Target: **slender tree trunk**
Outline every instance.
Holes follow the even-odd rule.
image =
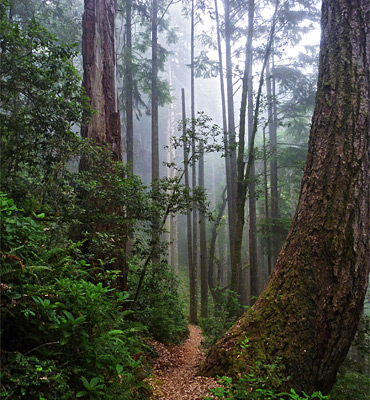
[[[188,206],[186,215],[187,217],[187,246],[189,275],[190,297],[190,321],[192,322],[197,320],[197,306],[196,281],[197,279],[196,270],[194,270],[193,255],[193,248],[192,225],[192,217],[190,208]],[[185,176],[185,187],[188,191],[190,189],[189,178],[189,158],[188,153],[190,149],[190,146],[187,139],[186,116],[185,107],[185,91],[186,90],[182,89],[182,109],[183,131],[184,160]]]
[[[201,371],[211,373],[237,373],[237,363],[244,362],[247,367],[253,366],[257,360],[271,364],[279,356],[290,380],[284,385],[309,394],[317,390],[328,393],[335,382],[337,372],[349,349],[357,328],[367,287],[370,262],[369,228],[370,218],[370,12],[368,0],[323,0],[322,28],[318,88],[310,136],[309,147],[299,202],[287,239],[265,289],[251,311],[246,313],[212,349]],[[240,353],[240,342],[248,335],[250,345]]]
[[[126,119],[126,138],[127,164],[129,165],[131,173],[133,173],[134,165],[134,138],[133,115],[133,85],[132,62],[132,0],[126,0],[126,37],[125,60],[126,64],[124,82],[126,90],[125,91]]]
[[[229,144],[228,130],[227,121],[226,102],[225,93],[224,76],[223,61],[221,40],[220,27],[218,8],[218,0],[215,0],[215,12],[217,35],[218,54],[219,62],[220,89],[221,93],[221,99],[222,119],[224,136],[225,156],[225,165],[226,181],[228,197],[232,199],[232,180],[230,159]],[[229,234],[229,239],[230,243],[234,243],[233,230],[233,224],[229,221],[233,221],[233,211],[232,206],[228,206]],[[230,258],[231,260],[231,253]]]
[[[272,254],[273,262],[275,262],[279,251],[279,230],[277,229],[278,225],[279,212],[278,205],[278,185],[277,162],[277,136],[276,105],[274,83],[270,68],[270,59],[266,69],[266,87],[268,102],[268,124],[269,130],[270,152],[270,179],[271,201],[271,218],[272,226],[271,224],[272,236]]]
[[[236,155],[235,128],[234,105],[233,89],[232,68],[231,43],[231,32],[230,9],[230,0],[224,0],[225,22],[225,33],[226,55],[226,76],[227,98],[228,133],[228,141],[229,146],[227,149],[229,156],[230,169],[228,187],[228,205],[229,227],[229,236],[231,261],[233,259],[235,239],[236,211],[236,182],[237,178]],[[231,284],[231,290],[237,291],[237,287],[235,285],[236,281]],[[233,283],[235,287],[233,289]]]
[[[167,120],[166,151],[166,162],[167,166],[166,171],[166,175],[168,179],[172,179],[171,154],[172,149],[171,144],[172,129],[171,112],[171,104],[168,108]],[[171,228],[172,212],[167,217],[165,227],[165,232],[164,236],[165,238],[165,242],[167,245],[167,261],[171,266],[172,252],[171,232]],[[169,67],[169,75],[172,75],[170,71],[171,67]],[[169,76],[169,82],[171,81],[171,77]],[[170,189],[168,192],[171,193]]]
[[[155,192],[158,188],[156,181],[159,179],[159,135],[158,120],[159,102],[158,79],[158,7],[157,0],[152,0],[152,100],[151,98],[152,106],[152,118],[151,122],[152,136],[152,179],[153,191]],[[159,220],[160,218],[157,210],[153,210],[152,223],[153,232],[152,233],[152,260],[155,264],[159,264],[160,260],[160,243]],[[154,197],[154,207],[159,207]]]
[[[196,189],[197,183],[196,158],[195,157],[196,150],[195,129],[195,82],[194,59],[195,42],[194,39],[194,21],[195,17],[194,0],[192,0],[191,17],[191,104],[192,148],[193,159],[192,162],[192,187],[193,191]],[[192,242],[193,246],[193,265],[192,263],[193,286],[190,290],[192,291],[191,296],[194,305],[191,308],[190,322],[197,325],[197,310],[198,304],[197,293],[198,285],[197,281],[198,269],[198,225],[197,208],[196,199],[193,202],[193,209],[192,234],[193,238]]]
[[[270,275],[272,271],[271,242],[270,222],[268,189],[267,163],[267,152],[266,137],[265,126],[263,129],[263,160],[264,192],[264,208],[265,218],[266,222],[264,236],[265,234],[266,249],[267,255],[268,275]]]
[[[176,275],[178,275],[178,237],[177,214],[171,214],[170,217],[170,263],[173,268]],[[173,165],[176,163],[176,152],[175,147],[171,144],[171,140],[170,140],[169,147],[170,156],[169,159],[171,165],[170,170],[170,179],[175,179],[176,171]],[[170,138],[175,135],[174,129],[175,123],[175,116],[174,105],[171,101],[169,108],[169,126]],[[169,82],[171,88],[172,86],[172,69],[170,66],[169,75]]]
[[[245,59],[242,94],[240,109],[239,138],[237,166],[238,166],[237,172],[238,176],[236,198],[236,216],[234,249],[231,267],[231,278],[230,289],[240,295],[242,294],[242,288],[241,284],[242,280],[242,249],[244,221],[245,205],[245,201],[247,193],[246,179],[250,179],[250,175],[246,176],[244,171],[245,165],[244,159],[245,143],[246,119],[248,92],[248,82],[250,82],[249,74],[251,70],[250,64],[251,58],[253,31],[254,5],[254,0],[249,1],[248,22],[248,34],[245,52]],[[250,171],[254,171],[254,140],[251,130],[250,135],[250,143],[253,138],[253,144],[249,146],[252,150],[247,153],[250,160],[251,166]],[[251,279],[255,281],[254,276],[256,265],[251,272]],[[254,206],[254,215],[255,218],[255,204]],[[253,240],[253,245],[256,243]]]
[[[207,253],[207,246],[206,223],[206,219],[204,213],[200,211],[199,216],[199,221],[200,257],[201,283],[201,318],[207,318],[208,314],[208,276]],[[204,150],[202,145],[201,148],[199,162],[199,186],[205,190],[204,179]]]
[[[208,263],[208,285],[210,289],[212,295],[215,300],[216,281],[215,270],[214,266],[215,262],[216,244],[218,232],[226,206],[227,201],[226,196],[226,186],[222,194],[221,204],[220,204],[217,217],[213,225],[211,233],[210,249]]]
[[[256,195],[255,172],[255,163],[253,159],[253,163],[251,167],[250,177],[248,181],[249,205],[249,263],[251,279],[251,299],[250,304],[254,304],[254,298],[261,294],[263,278],[261,277],[262,273],[262,264],[258,264],[257,233]],[[250,0],[249,5],[249,25],[250,27],[248,33],[250,37],[250,45],[246,48],[249,59],[248,86],[247,92],[248,102],[248,141],[252,141],[253,131],[253,61],[252,42],[253,32],[254,10],[254,0]]]

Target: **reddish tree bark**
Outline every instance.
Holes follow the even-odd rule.
[[[115,0],[85,0],[84,4],[82,45],[83,65],[84,72],[83,81],[83,86],[90,101],[91,107],[97,112],[93,114],[89,123],[82,127],[82,136],[93,139],[100,145],[107,145],[111,149],[114,160],[122,160],[122,150],[121,127],[117,98],[116,77],[115,32]]]
[[[214,346],[201,370],[205,374],[238,374],[241,361],[247,368],[253,366],[257,360],[266,363],[274,363],[279,356],[286,368],[286,374],[291,376],[288,386],[310,393],[318,389],[325,393],[329,392],[335,382],[337,372],[347,353],[356,331],[367,287],[370,262],[369,230],[370,222],[370,8],[368,0],[323,0],[322,31],[318,89],[309,145],[309,149],[298,207],[287,239],[266,287],[251,311],[243,315],[218,343]],[[240,343],[247,335],[250,345],[240,354]]]

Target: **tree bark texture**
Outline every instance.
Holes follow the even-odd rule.
[[[85,0],[84,4],[82,46],[84,76],[83,77],[83,87],[85,88],[86,94],[90,99],[90,105],[96,112],[88,123],[82,127],[81,133],[83,137],[94,139],[99,145],[108,145],[111,150],[115,160],[122,160],[122,146],[120,118],[117,99],[116,76],[115,31],[115,0]]]
[[[370,5],[368,0],[324,0],[322,11],[322,29],[318,89],[310,136],[308,156],[301,188],[300,200],[287,239],[265,288],[252,310],[243,315],[210,352],[202,369],[203,373],[212,374],[237,373],[241,361],[247,368],[254,365],[257,360],[271,364],[280,356],[286,368],[286,374],[291,376],[288,386],[310,393],[318,389],[327,394],[335,382],[337,371],[347,353],[356,331],[368,282],[370,259],[369,230],[370,224],[370,109]],[[246,336],[250,338],[248,347],[239,355],[241,342]]]

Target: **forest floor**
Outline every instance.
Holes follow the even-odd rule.
[[[156,342],[152,344],[159,356],[153,368],[153,376],[147,380],[152,389],[152,393],[151,400],[200,400],[206,395],[210,396],[208,389],[220,386],[215,379],[198,376],[197,371],[199,365],[204,358],[204,354],[200,346],[203,338],[200,327],[189,325],[190,334],[187,340],[181,346],[169,345]]]

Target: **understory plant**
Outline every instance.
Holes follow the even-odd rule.
[[[210,400],[213,398],[228,400],[311,400],[315,399],[320,400],[328,400],[329,396],[325,396],[320,392],[316,392],[311,395],[309,395],[304,392],[298,393],[293,389],[288,392],[281,392],[278,388],[283,384],[289,383],[289,379],[284,374],[284,367],[278,358],[275,363],[266,365],[259,362],[252,368],[248,372],[237,378],[225,377],[218,377],[218,381],[221,386],[210,390],[213,397],[204,397],[205,400]],[[249,345],[247,340],[243,341],[245,346]]]

